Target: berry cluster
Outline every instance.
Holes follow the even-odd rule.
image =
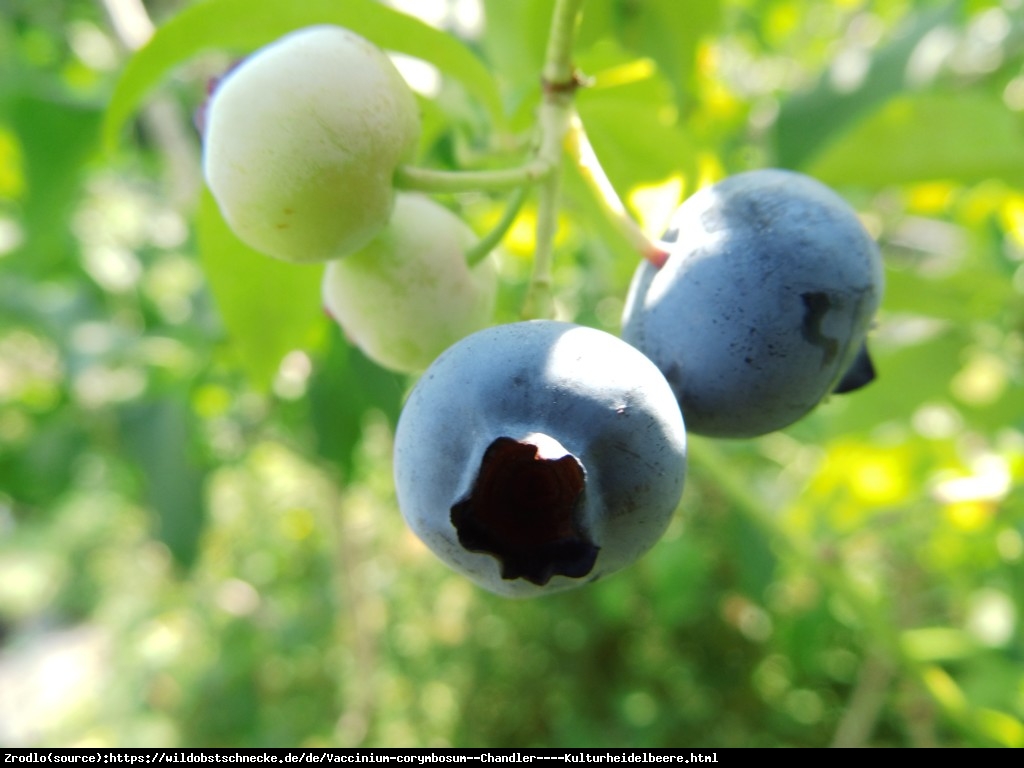
[[[394,191],[394,172],[413,155],[421,131],[416,99],[384,53],[347,29],[321,25],[292,33],[254,54],[225,76],[212,95],[204,119],[204,172],[224,216],[240,239],[271,256],[298,263],[324,262],[323,303],[351,340],[380,365],[405,373],[424,373],[409,396],[397,428],[394,471],[399,504],[410,527],[443,561],[485,588],[507,596],[529,596],[572,588],[627,566],[651,547],[663,533],[683,494],[687,431],[716,437],[750,437],[781,429],[801,418],[831,393],[854,390],[874,377],[864,340],[881,298],[883,275],[878,248],[841,197],[807,176],[777,169],[740,173],[697,193],[680,206],[662,243],[670,255],[661,266],[643,261],[635,275],[624,310],[622,338],[570,323],[542,319],[490,327],[498,278],[488,260],[466,261],[477,237],[455,214],[426,196]]]

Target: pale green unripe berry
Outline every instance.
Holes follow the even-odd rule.
[[[226,76],[213,93],[205,115],[204,176],[227,222],[240,239],[258,251],[292,262],[315,262],[343,256],[361,248],[385,226],[393,207],[393,172],[413,154],[421,129],[417,100],[388,57],[373,44],[346,29],[325,25],[298,30],[255,52]]]
[[[489,259],[469,267],[465,254],[478,241],[473,231],[455,214],[426,196],[401,192],[396,198],[393,216],[387,227],[362,250],[343,259],[332,261],[326,266],[323,282],[323,305],[350,338],[370,358],[386,368],[403,372],[422,372],[443,350],[462,338],[488,325],[492,319],[498,279]]]

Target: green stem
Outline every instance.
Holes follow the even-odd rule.
[[[549,35],[543,75],[544,94],[539,116],[540,128],[540,144],[536,158],[552,170],[542,183],[539,190],[536,230],[536,247],[531,281],[523,308],[524,318],[549,317],[553,316],[552,264],[555,238],[557,233],[561,193],[561,167],[565,141],[572,118],[574,93],[579,84],[572,61],[577,20],[584,0],[556,0]]]
[[[867,746],[880,716],[893,679],[893,670],[890,664],[873,653],[869,653],[862,663],[858,678],[849,701],[843,713],[830,746],[838,748],[850,748]]]
[[[495,248],[499,245],[518,215],[530,189],[528,186],[523,186],[514,192],[510,199],[501,219],[484,238],[478,241],[476,245],[467,252],[465,257],[468,265],[472,268],[482,261]]]
[[[577,20],[583,5],[583,0],[556,0],[547,45],[543,74],[544,80],[549,89],[553,86],[557,88],[567,88],[571,91],[571,86],[576,78],[572,57]]]
[[[394,182],[396,188],[409,191],[417,191],[435,194],[469,192],[484,190],[494,190],[513,189],[538,182],[550,176],[553,170],[552,166],[539,158],[516,168],[482,171],[447,171],[428,169],[411,166],[400,166],[395,173]]]
[[[557,233],[561,190],[561,142],[559,137],[565,136],[560,123],[568,124],[568,110],[560,106],[546,104],[540,109],[543,140],[540,152],[550,156],[553,166],[553,173],[539,186],[538,197],[533,270],[522,313],[525,319],[554,317],[554,305],[552,267],[555,241]]]
[[[648,237],[629,213],[601,165],[580,120],[577,115],[571,122],[567,145],[567,151],[576,164],[583,179],[607,217],[614,223],[642,257],[660,269],[667,260],[669,253],[663,244]]]

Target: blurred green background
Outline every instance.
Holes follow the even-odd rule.
[[[575,592],[521,603],[494,597],[449,572],[406,531],[393,496],[390,449],[395,419],[411,381],[379,369],[348,344],[319,308],[319,268],[282,265],[238,245],[201,189],[199,141],[191,120],[211,75],[286,30],[315,21],[342,22],[396,53],[424,108],[423,166],[501,168],[520,162],[530,135],[551,0],[441,0],[383,5],[369,1],[0,0],[0,744],[8,746],[1024,746],[1024,7],[1021,0],[934,2],[927,0],[586,0],[576,62],[593,83],[577,97],[583,121],[614,185],[651,235],[683,197],[728,173],[772,165],[801,169],[836,188],[857,210],[884,250],[888,287],[872,342],[880,378],[867,389],[829,401],[796,426],[756,440],[719,442],[693,437],[685,498],[665,538],[631,569]],[[570,168],[556,266],[559,316],[615,331],[635,257]],[[515,319],[529,275],[533,217],[528,203],[498,256],[503,294],[497,322]],[[503,197],[477,194],[446,198],[481,234],[502,214]]]

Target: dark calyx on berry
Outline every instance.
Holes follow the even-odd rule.
[[[519,578],[543,586],[556,574],[579,579],[593,570],[599,548],[592,543],[579,524],[579,511],[583,502],[585,475],[583,467],[575,457],[567,453],[557,458],[543,458],[539,446],[528,439],[522,441],[500,436],[485,451],[477,478],[469,494],[451,508],[451,521],[457,532],[460,544],[468,551],[492,555],[500,561],[502,578],[508,580]]]
[[[856,356],[833,390],[833,394],[843,394],[855,391],[865,386],[875,380],[877,376],[874,365],[867,348],[866,343],[862,343]]]

